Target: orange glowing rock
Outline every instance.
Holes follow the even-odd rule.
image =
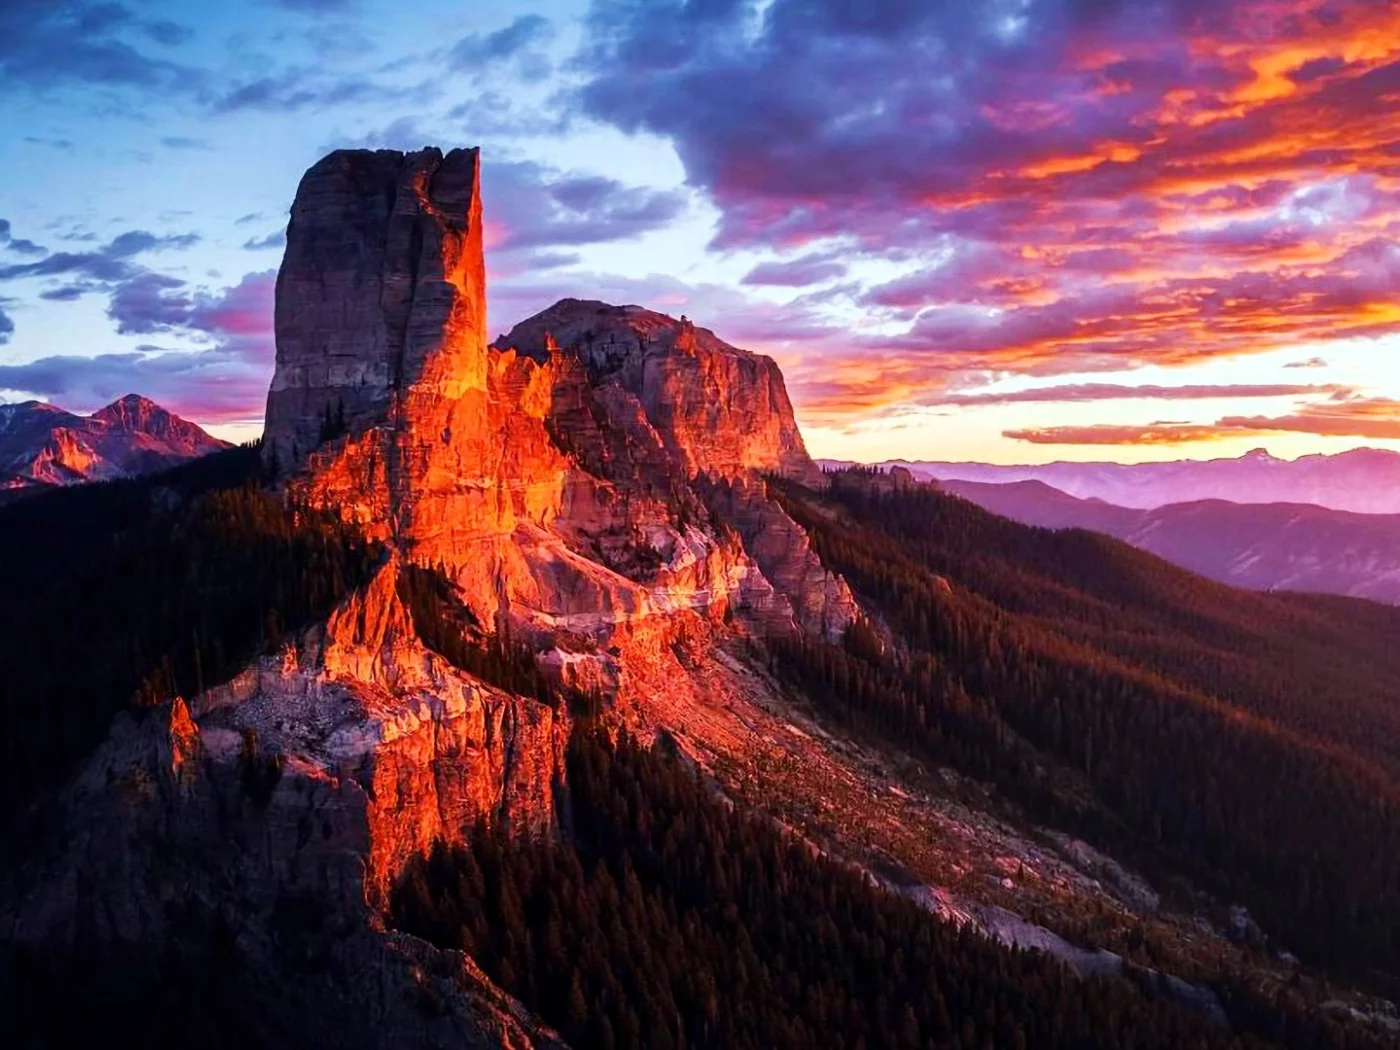
[[[625,641],[639,621],[686,610],[716,619],[736,612],[839,632],[853,605],[843,583],[824,575],[802,538],[780,556],[770,535],[734,527],[735,500],[715,498],[717,484],[743,486],[743,520],[778,522],[778,533],[801,533],[760,492],[763,471],[821,480],[802,443],[780,372],[771,359],[736,349],[692,323],[642,309],[569,299],[516,326],[497,348],[486,345],[478,151],[428,149],[415,154],[340,150],[306,173],[293,206],[277,301],[277,367],[268,400],[266,454],[290,475],[288,484],[315,503],[336,508],[416,562],[446,566],[478,619],[546,647],[560,626],[583,633],[602,650]]]

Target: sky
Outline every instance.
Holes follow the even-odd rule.
[[[273,363],[272,298],[288,209],[303,171],[330,149],[482,146],[490,322],[497,333],[566,295],[632,303],[691,318],[733,344],[774,356],[782,367],[810,450],[821,457],[1014,461],[1212,458],[1263,447],[1284,458],[1363,446],[1400,447],[1400,5],[1390,0],[555,0],[537,3],[352,0],[125,0],[121,3],[0,0],[0,401],[38,398],[83,412],[137,391],[233,440],[256,436]]]

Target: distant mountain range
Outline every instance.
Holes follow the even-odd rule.
[[[1289,590],[1342,594],[1400,604],[1400,515],[1361,514],[1301,503],[1240,504],[1221,500],[1204,500],[1146,509],[1123,507],[1095,499],[1079,499],[1037,480],[997,484],[948,480],[941,487],[995,513],[1026,524],[1055,528],[1082,528],[1108,534],[1190,570],[1213,579],[1256,590]]]
[[[40,401],[0,404],[0,498],[12,497],[51,487],[134,476],[169,467],[230,445],[209,435],[198,426],[171,413],[146,398],[132,393],[85,417]]]
[[[1036,480],[1080,499],[1099,499],[1122,507],[1144,509],[1205,500],[1228,500],[1239,504],[1302,503],[1367,514],[1400,514],[1400,453],[1363,447],[1336,455],[1311,455],[1290,461],[1273,457],[1261,448],[1236,459],[1194,460],[1139,464],[1058,462],[1036,465],[1017,465],[889,460],[881,466],[903,465],[924,478],[1000,484]],[[835,461],[822,461],[825,466],[846,465]]]

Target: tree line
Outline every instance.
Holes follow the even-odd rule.
[[[867,623],[854,626],[844,647],[792,641],[775,643],[775,660],[830,712],[1002,788],[1040,820],[1067,826],[1139,864],[1158,879],[1183,874],[1249,909],[1292,952],[1387,983],[1400,963],[1400,795],[1385,763],[1389,741],[1352,746],[1353,738],[1386,735],[1397,612],[1368,604],[1242,593],[1202,580],[1105,537],[1024,527],[927,487],[896,490],[837,475],[824,495],[775,481],[775,492],[808,532],[825,566],[842,574],[876,611],[887,637]],[[1057,777],[1089,784],[1093,797],[1087,805],[1057,784]],[[1314,660],[1330,668],[1340,663],[1335,647],[1348,667],[1320,680]],[[1330,711],[1340,724],[1315,732]]]
[[[293,506],[263,485],[263,470],[256,445],[221,452],[151,477],[76,487],[36,496],[0,510],[0,549],[9,553],[6,572],[0,574],[0,666],[0,814],[0,826],[11,823],[39,793],[64,781],[75,763],[101,741],[118,710],[148,707],[219,684],[321,617],[370,576],[382,553],[332,516]]]
[[[614,1050],[682,1050],[688,1048],[923,1050],[927,1048],[1169,1048],[1262,1047],[1276,1044],[1211,1023],[1205,1016],[1152,996],[1128,978],[1080,979],[1048,955],[1004,948],[970,929],[943,923],[924,908],[778,828],[771,820],[730,804],[663,742],[651,748],[583,721],[572,737],[567,756],[567,788],[559,794],[560,835],[536,841],[481,823],[462,847],[441,846],[409,868],[392,897],[395,924],[442,947],[467,951],[496,982],[551,1024],[574,1046]]]

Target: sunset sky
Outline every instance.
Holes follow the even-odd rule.
[[[256,435],[272,365],[271,299],[287,210],[302,171],[331,148],[481,145],[493,332],[569,294],[687,314],[725,339],[779,359],[814,455],[992,460],[1209,458],[1264,447],[1281,456],[1400,445],[1400,8],[1393,0],[949,0],[694,0],[690,3],[313,0],[89,3],[3,0],[0,4],[0,400],[39,398],[84,411],[136,390],[230,438]]]

